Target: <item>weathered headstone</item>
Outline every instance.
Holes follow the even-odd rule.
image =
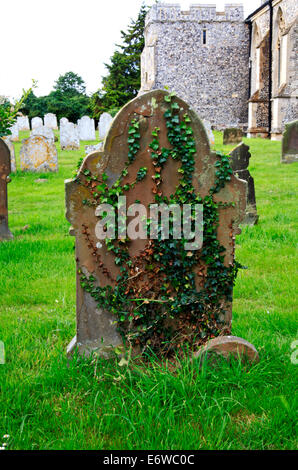
[[[80,142],[79,138],[78,127],[74,124],[70,122],[66,121],[61,122],[63,121],[62,120],[67,118],[62,118],[60,121],[60,145],[62,150],[75,150],[80,148]]]
[[[105,112],[101,114],[98,124],[99,136],[100,139],[104,139],[107,134],[113,120],[112,116],[109,113]]]
[[[77,124],[78,126],[79,136],[80,140],[94,140],[96,139],[95,134],[95,126],[94,119],[92,119],[88,116],[83,116],[82,118],[78,120]]]
[[[32,117],[31,124],[31,129],[33,130],[37,128],[43,127],[43,121],[41,117],[34,117],[33,119]]]
[[[19,131],[17,121],[10,129],[11,133],[9,137],[12,142],[16,142],[19,141]]]
[[[285,124],[285,129],[283,134],[282,143],[282,150],[281,163],[290,163],[298,161],[298,120],[296,120]]]
[[[11,172],[14,173],[16,172],[16,162],[14,145],[11,139],[11,136],[5,136],[7,137],[2,137],[2,138],[6,144],[9,149],[10,153],[11,165]]]
[[[51,113],[47,113],[44,117],[44,124],[45,126],[54,130],[56,130],[58,129],[57,122],[57,118],[55,114]]]
[[[214,135],[212,131],[211,124],[209,121],[205,120],[203,120],[203,123],[209,139],[210,145],[214,145],[215,141]]]
[[[13,238],[13,236],[10,231],[8,227],[8,213],[7,190],[7,185],[10,180],[9,175],[11,171],[10,157],[10,153],[9,149],[4,141],[0,137],[0,240],[7,240]]]
[[[257,213],[255,191],[254,180],[251,175],[248,169],[249,161],[251,155],[249,151],[249,146],[243,143],[241,143],[229,153],[231,158],[230,162],[233,172],[238,178],[247,182],[247,198],[245,216],[243,224],[251,225],[255,225],[258,221],[259,217]]]
[[[17,119],[18,130],[21,131],[23,131],[30,130],[30,126],[28,116],[18,116]]]
[[[31,132],[31,136],[42,136],[49,140],[49,141],[54,142],[55,140],[55,138],[53,130],[51,128],[44,126],[34,128]]]
[[[66,118],[64,117],[62,118],[61,118],[59,123],[60,129],[70,121]]]
[[[235,128],[226,128],[228,129],[224,129],[223,136],[223,143],[224,145],[231,144],[237,144],[241,142],[242,141],[243,133],[241,129]]]
[[[247,184],[233,175],[228,163],[228,158],[212,152],[201,121],[185,102],[161,90],[155,90],[136,98],[124,106],[113,121],[105,141],[103,151],[91,153],[85,158],[75,179],[66,181],[66,216],[72,227],[70,233],[76,237],[77,285],[76,315],[77,321],[77,334],[68,347],[68,354],[77,346],[81,355],[95,351],[107,357],[115,347],[131,346],[135,353],[150,347],[159,354],[169,354],[180,350],[182,344],[191,344],[195,349],[212,337],[230,333],[232,314],[232,290],[236,273],[234,263],[235,237],[240,232],[239,225],[245,214]],[[151,224],[151,204],[177,202],[179,212],[187,202],[196,200],[204,206],[204,234],[203,245],[188,249],[179,236],[162,239],[154,237],[127,240],[135,212],[131,212],[134,202],[142,203]],[[121,221],[121,213],[117,212],[117,196],[126,197],[128,219],[124,221],[124,235],[118,238],[108,233],[109,241],[104,241],[98,233],[103,214],[110,210],[102,203],[110,201]],[[111,229],[108,220],[103,231]],[[185,221],[196,220],[189,215]]]
[[[22,171],[43,172],[54,172],[58,171],[58,166],[57,151],[54,143],[50,141],[44,137],[39,135],[37,136],[33,136],[23,140],[22,145],[20,152],[20,165]]]
[[[85,154],[87,155],[93,152],[102,150],[103,146],[103,143],[101,142],[95,145],[86,145],[85,148]]]

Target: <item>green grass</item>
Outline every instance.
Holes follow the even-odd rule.
[[[245,228],[237,239],[236,258],[249,269],[240,270],[234,292],[233,315],[233,334],[241,336],[254,344],[260,352],[260,363],[246,371],[237,361],[230,366],[225,363],[216,368],[206,366],[200,371],[196,363],[181,360],[181,367],[155,363],[153,358],[149,367],[133,364],[128,367],[120,367],[116,360],[74,358],[68,362],[65,354],[66,346],[75,333],[75,277],[74,238],[68,235],[69,226],[64,215],[64,180],[71,177],[79,157],[84,155],[83,144],[80,151],[59,151],[59,173],[42,175],[17,172],[9,186],[9,226],[14,235],[14,241],[0,243],[0,338],[6,346],[6,365],[0,365],[0,435],[9,434],[8,449],[293,449],[297,447],[295,394],[297,382],[297,366],[291,363],[291,342],[297,339],[296,252],[297,212],[296,208],[297,164],[280,164],[280,143],[259,139],[244,139],[251,147],[250,171],[255,180],[259,225]],[[222,146],[222,133],[216,133],[216,148],[228,151],[232,146]],[[45,183],[34,182],[41,177],[47,178]],[[16,144],[17,164],[20,144]]]

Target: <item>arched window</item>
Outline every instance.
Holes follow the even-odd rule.
[[[285,32],[285,23],[282,11],[280,7],[277,13],[275,25],[276,27],[276,66],[277,70],[276,74],[277,82],[277,88],[286,83],[287,73],[287,46],[288,36],[284,34]]]

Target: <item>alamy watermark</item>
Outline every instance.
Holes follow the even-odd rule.
[[[291,343],[291,349],[293,349],[294,350],[291,355],[291,363],[297,365],[298,363],[298,340],[296,340]]]
[[[160,240],[173,239],[183,239],[185,250],[197,250],[201,248],[203,243],[203,204],[159,204],[151,203],[148,208],[140,203],[133,203],[127,207],[125,196],[119,196],[116,208],[110,204],[101,204],[96,207],[95,214],[99,219],[95,227],[95,232],[97,239],[101,240],[108,239],[126,239],[127,237],[131,240],[144,239]]]

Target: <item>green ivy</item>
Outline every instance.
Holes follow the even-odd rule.
[[[81,285],[101,306],[116,316],[118,329],[126,343],[133,346],[139,346],[143,352],[148,346],[158,354],[169,355],[178,350],[186,343],[196,346],[219,334],[222,328],[223,299],[232,300],[232,291],[239,266],[237,262],[227,268],[224,263],[224,248],[217,239],[217,232],[219,221],[218,209],[228,204],[216,203],[213,199],[213,195],[219,192],[231,178],[232,173],[228,156],[217,152],[215,181],[207,196],[203,198],[195,192],[192,184],[196,149],[190,117],[186,114],[180,120],[179,115],[180,109],[172,94],[166,96],[165,101],[170,105],[164,114],[170,148],[160,148],[159,137],[160,128],[153,129],[150,146],[152,163],[156,171],[152,178],[156,203],[174,204],[203,204],[204,217],[203,224],[203,245],[200,250],[188,251],[184,248],[186,239],[173,239],[173,224],[170,224],[170,239],[164,241],[159,230],[158,240],[149,240],[145,249],[135,258],[131,259],[128,252],[129,240],[105,240],[107,249],[115,254],[114,262],[119,268],[119,274],[112,284],[105,287],[96,286],[94,276],[87,277],[80,271]],[[138,119],[133,119],[129,127],[128,136],[128,161],[119,179],[109,188],[106,182],[107,177],[104,173],[101,177],[91,175],[89,170],[84,170],[84,181],[76,180],[90,189],[90,198],[83,203],[96,206],[101,203],[109,203],[117,210],[118,196],[127,192],[146,177],[148,169],[143,166],[138,170],[136,180],[131,183],[122,184],[122,179],[129,174],[129,166],[135,160],[140,147],[140,133]],[[174,193],[168,198],[161,192],[162,171],[169,157],[181,163],[179,170],[179,182]],[[97,254],[99,264],[107,275],[107,270]],[[147,220],[148,235],[150,230],[150,220]],[[200,289],[196,284],[200,278]],[[194,268],[198,271],[197,275],[193,272]]]

